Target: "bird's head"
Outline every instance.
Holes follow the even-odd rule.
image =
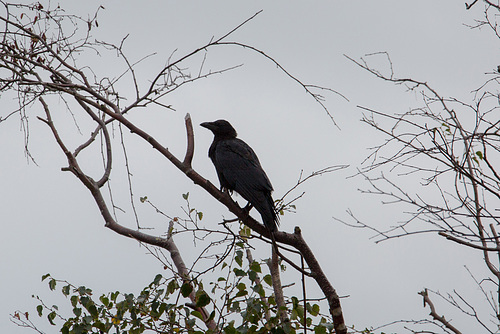
[[[213,122],[205,122],[200,124],[201,126],[206,128],[212,131],[215,136],[221,138],[234,138],[238,135],[236,131],[228,121],[224,120],[217,120]]]

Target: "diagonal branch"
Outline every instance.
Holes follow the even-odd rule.
[[[433,303],[430,298],[429,298],[427,289],[425,289],[417,294],[421,295],[423,298],[424,304],[424,308],[427,304],[431,310],[430,314],[433,318],[435,320],[441,323],[445,327],[453,332],[453,333],[458,334],[462,334],[462,332],[460,331],[452,325],[450,323],[448,320],[446,320],[444,316],[440,316],[437,312]]]

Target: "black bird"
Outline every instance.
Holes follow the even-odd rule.
[[[254,152],[251,147],[237,137],[237,133],[228,121],[224,120],[218,120],[213,122],[205,122],[200,125],[212,131],[214,135],[214,140],[210,147],[208,154],[214,165],[220,182],[221,190],[235,191],[241,195],[252,206],[260,213],[264,224],[271,233],[275,231],[279,222],[274,203],[271,195],[273,188],[269,179],[261,166],[257,156]]]

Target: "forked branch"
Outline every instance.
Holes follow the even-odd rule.
[[[423,297],[424,307],[428,305],[430,309],[430,314],[433,318],[435,320],[441,323],[442,325],[456,334],[462,334],[462,332],[460,331],[455,327],[447,320],[446,320],[444,316],[438,314],[433,303],[430,298],[429,298],[427,289],[425,289],[417,294],[421,295]]]

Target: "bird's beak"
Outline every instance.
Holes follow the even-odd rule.
[[[205,123],[201,123],[200,126],[204,127],[210,130],[214,130],[214,128],[215,128],[213,123],[211,122],[203,122]]]

